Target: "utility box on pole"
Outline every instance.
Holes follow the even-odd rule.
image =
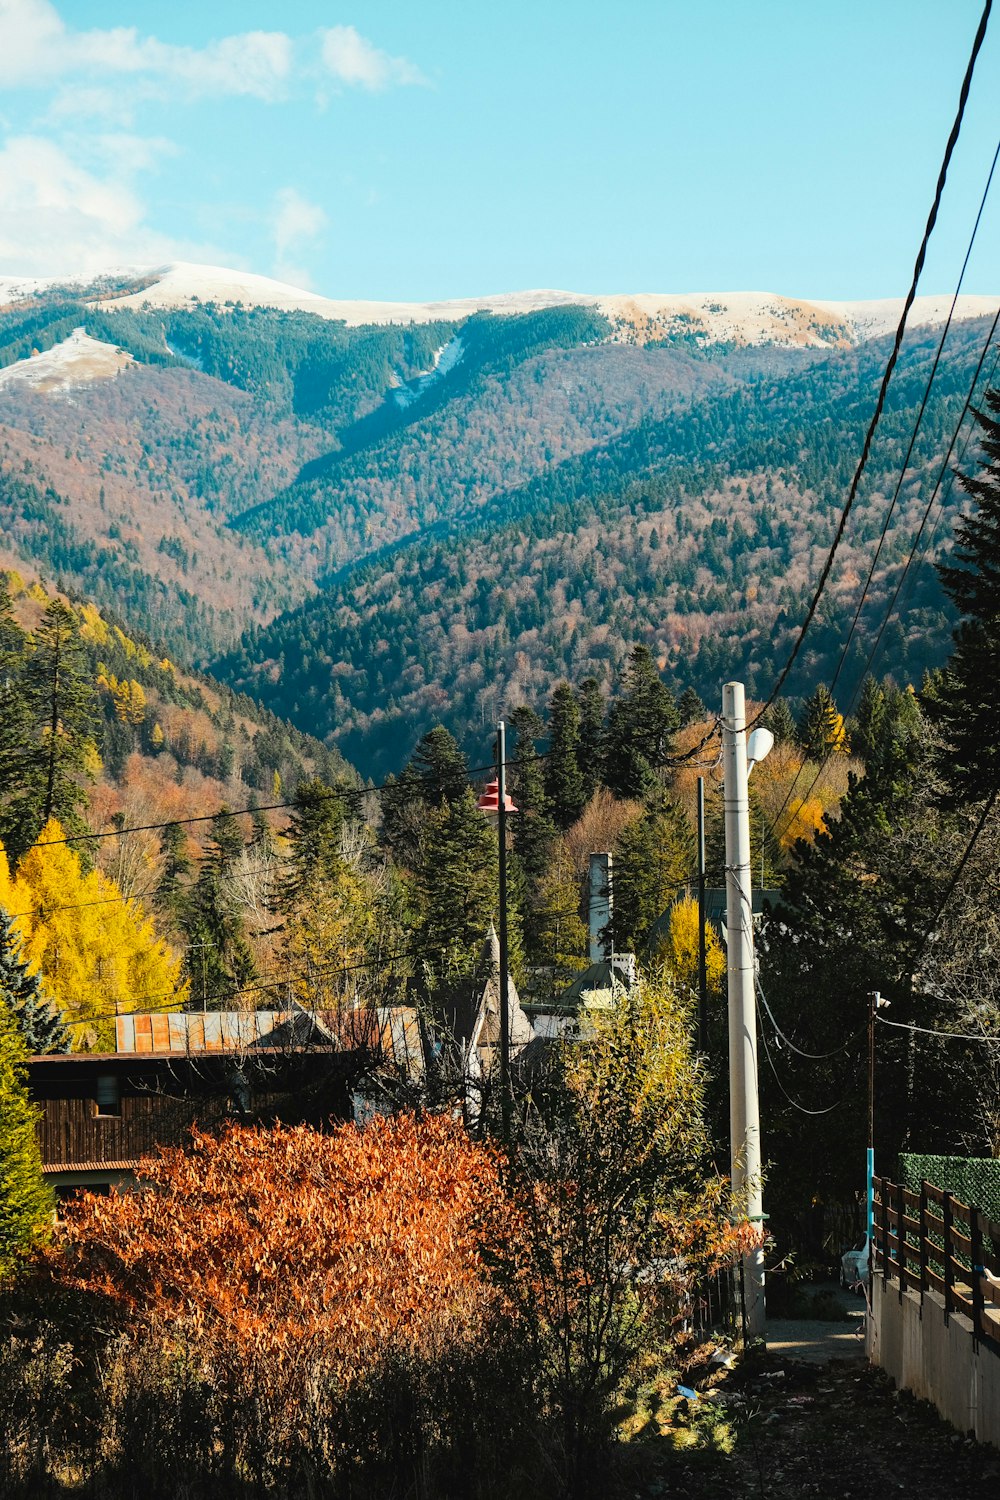
[[[731,1177],[734,1194],[744,1200],[748,1217],[757,1227],[763,1225],[754,960],[745,699],[743,683],[729,683],[724,686],[721,728],[723,751],[727,908],[726,913],[730,1083]],[[748,1252],[743,1261],[743,1299],[746,1335],[750,1338],[764,1338],[765,1320],[763,1248]]]

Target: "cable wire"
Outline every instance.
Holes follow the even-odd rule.
[[[755,976],[755,987],[758,1000],[765,1010],[780,1043],[803,1058],[810,1060],[824,1060],[845,1052],[861,1033],[857,1030],[843,1043],[827,1052],[815,1053],[805,1051],[789,1039],[781,1029],[777,1022],[765,996],[758,977]]]
[[[964,404],[940,467],[909,554],[887,606],[874,642],[868,653],[863,670],[859,674],[847,706],[847,717],[853,710],[865,680],[876,658],[888,623],[891,618],[937,499],[962,427],[969,412],[985,361],[1000,322],[999,306],[974,371]],[[806,803],[838,746],[831,742],[801,801]],[[770,826],[770,834],[774,834],[785,808],[789,805],[805,760],[796,773],[781,805]],[[972,427],[967,434],[960,459],[961,463],[976,428]],[[835,675],[834,683],[846,659],[846,643]],[[948,496],[954,483],[954,470],[951,470]],[[992,367],[995,372],[1000,353],[999,347]]]
[[[882,1025],[890,1026],[901,1030],[933,1036],[949,1040],[961,1040],[996,1045],[1000,1044],[1000,1036],[991,1036],[972,1033],[951,1032],[904,1023],[891,1021],[876,1013],[876,1020]]]
[[[265,992],[286,987],[304,979],[314,979],[375,969],[387,968],[401,960],[434,956],[430,950],[406,950],[401,952],[351,965],[338,965],[312,969],[288,971],[272,981],[257,981],[245,985],[231,986],[196,997],[199,1004],[216,999],[229,999],[237,995]],[[201,1009],[185,1009],[174,991],[127,998],[117,1002],[114,1015],[87,1017],[63,1021],[66,1026],[96,1025],[127,1015],[152,1014],[175,1010],[178,1014],[201,1014]],[[142,1011],[117,1008],[143,1005],[152,1000],[164,1000],[163,1005],[149,1005]]]
[[[976,63],[984,40],[993,0],[986,0],[976,33],[960,91],[958,107],[947,142],[935,189],[934,197],[914,266],[911,282],[896,331],[892,349],[882,379],[874,411],[866,432],[861,454],[834,537],[802,625],[788,657],[767,700],[748,728],[755,726],[779,695],[804,642],[830,575],[869,457],[875,433],[882,415],[889,386],[898,358],[908,317],[924,266],[929,242],[935,226],[952,157],[961,130]]]
[[[994,790],[986,802],[958,863],[923,933],[918,946],[911,960],[911,972],[916,968],[926,948],[935,927],[953,894],[970,859],[976,843],[983,830],[1000,794],[1000,788]]]
[[[789,1104],[802,1113],[812,1117],[823,1116],[839,1108],[846,1102],[848,1095],[844,1095],[833,1105],[820,1109],[813,1109],[805,1106],[795,1099],[791,1095],[785,1087],[778,1073],[771,1055],[763,1028],[760,1032],[766,1058],[780,1090]]]

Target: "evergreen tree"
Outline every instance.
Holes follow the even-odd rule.
[[[512,820],[513,844],[525,877],[531,890],[545,869],[555,832],[551,818],[545,788],[544,761],[538,756],[537,743],[544,735],[544,727],[537,713],[528,706],[520,706],[511,713],[510,722],[516,736],[510,761],[510,793],[519,811]]]
[[[585,784],[580,762],[580,710],[569,683],[563,682],[556,687],[549,705],[549,742],[545,773],[545,787],[554,823],[564,831],[578,818],[586,803]]]
[[[672,798],[658,792],[642,815],[627,825],[620,836],[613,865],[614,909],[613,923],[614,941],[616,949],[638,951],[646,947],[655,923],[671,906],[680,885],[692,878],[696,858],[695,837],[687,818]]]
[[[54,816],[70,835],[85,829],[78,810],[87,800],[82,782],[92,775],[91,764],[96,753],[92,738],[95,722],[94,693],[75,615],[57,598],[49,604],[35,635],[23,678],[25,703],[32,732],[32,742],[28,749],[19,802],[19,824],[11,830],[10,854],[18,856],[37,838],[40,828]]]
[[[786,700],[780,697],[767,709],[762,722],[773,734],[776,744],[796,744],[798,737],[798,733],[794,718]]]
[[[885,688],[869,674],[865,678],[862,684],[851,741],[852,751],[860,756],[866,763],[874,757],[883,736],[887,713]]]
[[[681,727],[686,727],[691,724],[703,721],[708,717],[706,706],[697,692],[693,687],[689,686],[682,693],[677,704],[678,715]]]
[[[341,838],[344,822],[344,808],[341,796],[317,778],[300,784],[293,797],[293,810],[287,831],[288,857],[278,893],[279,903],[292,908],[306,900],[322,886],[336,880],[342,871]]]
[[[587,927],[581,916],[581,884],[563,839],[558,837],[553,844],[548,865],[538,885],[537,906],[528,914],[532,941],[531,956],[543,970],[541,991],[547,999],[560,991],[587,966],[588,944]]]
[[[19,1027],[7,1008],[0,1002],[0,1281],[12,1275],[28,1252],[46,1237],[52,1218],[53,1198],[42,1177],[40,1151],[35,1132],[36,1111],[29,1101],[27,1089],[27,1051]]]
[[[908,731],[886,736],[862,777],[852,773],[836,820],[812,842],[796,844],[776,920],[766,922],[760,946],[762,982],[779,1025],[796,1045],[817,1056],[801,1062],[784,1052],[784,1088],[808,1108],[839,1107],[817,1118],[806,1138],[801,1117],[762,1068],[762,1092],[777,1166],[771,1176],[772,1213],[779,1223],[807,1210],[808,1202],[846,1202],[857,1187],[865,1140],[865,1074],[845,1060],[864,1035],[869,993],[878,989],[890,1002],[889,1018],[898,1024],[964,1030],[947,1011],[951,1001],[932,983],[920,995],[912,971],[914,954],[953,864],[952,850],[962,843],[935,808],[934,748],[911,694],[900,694]],[[875,1134],[882,1163],[892,1163],[902,1148],[947,1155],[961,1149],[962,1132],[974,1114],[975,1078],[968,1051],[963,1059],[952,1044],[915,1046],[912,1032],[879,1028]]]
[[[0,836],[6,844],[10,839],[20,813],[13,813],[9,800],[23,789],[26,768],[26,751],[31,742],[32,733],[22,681],[27,657],[28,637],[14,619],[9,585],[6,576],[0,572],[0,798]]]
[[[8,913],[0,907],[0,1008],[5,1006],[17,1025],[28,1054],[63,1053],[70,1051],[70,1037],[58,1011],[45,997],[38,975],[29,973],[21,952],[21,944]]]
[[[420,741],[398,779],[387,784],[381,801],[383,837],[398,864],[407,869],[414,870],[422,862],[429,813],[461,798],[468,788],[469,776],[467,763],[452,735],[440,725],[431,729]]]
[[[162,831],[161,845],[163,860],[163,867],[156,897],[157,906],[176,923],[181,919],[188,893],[187,878],[191,874],[192,863],[187,851],[187,836],[184,829],[178,823],[170,823]]]
[[[603,779],[605,747],[605,722],[606,706],[603,692],[597,680],[591,676],[580,683],[577,696],[580,715],[580,732],[579,763],[583,778],[585,802],[589,802]]]
[[[651,652],[642,644],[632,649],[620,694],[611,707],[608,726],[605,783],[615,795],[622,798],[646,797],[656,787],[658,770],[664,765],[671,751],[673,734],[679,726],[679,715],[672,696],[660,677]]]
[[[798,727],[798,739],[806,755],[815,759],[825,756],[829,750],[846,749],[846,733],[843,719],[827,688],[822,683],[805,703]]]
[[[940,727],[944,742],[939,769],[948,785],[945,800],[956,807],[965,802],[980,802],[1000,789],[1000,696],[995,689],[1000,658],[1000,389],[986,392],[985,409],[975,414],[981,430],[982,461],[976,474],[960,477],[962,487],[975,503],[972,512],[957,521],[951,562],[937,567],[943,586],[962,616],[954,635],[955,647],[947,669],[928,703],[928,711]]]
[[[290,968],[297,974],[296,989],[304,1004],[319,1006],[338,1005],[348,991],[357,994],[360,967],[376,949],[388,921],[384,890],[372,880],[380,867],[374,859],[367,828],[355,827],[360,836],[351,859],[345,856],[344,835],[348,826],[342,797],[320,780],[303,783],[296,792],[291,825],[287,833],[288,855],[278,898],[285,915],[283,948]]]
[[[495,833],[479,809],[470,788],[460,798],[444,804],[431,814],[426,860],[414,879],[418,925],[427,965],[438,980],[448,976],[473,974],[489,924],[497,920],[499,907],[497,842]],[[509,921],[512,969],[518,945],[516,923]]]
[[[231,1002],[238,990],[256,978],[256,963],[248,940],[243,916],[231,896],[231,871],[243,848],[243,837],[233,813],[223,809],[212,821],[212,837],[184,914],[184,931],[188,941],[185,968],[191,984],[190,1002],[195,1007],[223,1008]]]

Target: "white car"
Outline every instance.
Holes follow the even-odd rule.
[[[868,1283],[870,1274],[869,1256],[870,1250],[867,1234],[859,1247],[846,1251],[841,1258],[840,1284],[843,1289],[861,1291]]]

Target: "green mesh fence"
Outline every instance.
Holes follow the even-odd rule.
[[[1000,1224],[1000,1159],[901,1154],[899,1158],[899,1179],[903,1186],[919,1193],[921,1181],[926,1180],[940,1190],[949,1192],[969,1207],[976,1207]]]

